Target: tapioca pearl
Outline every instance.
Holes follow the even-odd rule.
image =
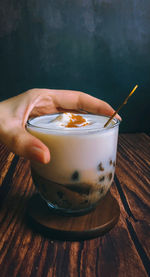
[[[112,165],[113,163],[112,159],[110,159],[109,164]]]
[[[71,203],[68,203],[70,202],[66,199],[58,199],[57,202],[58,207],[63,208],[70,208],[71,207]]]
[[[102,194],[104,193],[104,187],[103,187],[99,190],[100,194]]]
[[[76,181],[80,180],[79,179],[79,172],[78,171],[74,171],[74,172],[71,177],[71,180]]]
[[[111,171],[108,175],[109,182],[110,181],[111,181],[113,176],[112,172]]]
[[[102,162],[100,162],[98,166],[98,170],[100,171],[104,171],[104,168]]]
[[[88,204],[89,200],[88,202],[88,199],[86,199],[79,204],[83,205]]]
[[[105,176],[103,175],[99,177],[99,182],[104,182],[105,178]]]

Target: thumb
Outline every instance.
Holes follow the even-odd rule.
[[[8,146],[12,152],[16,153],[17,155],[22,156],[30,160],[34,160],[45,164],[49,162],[50,160],[50,153],[48,147],[44,144],[38,139],[27,132],[25,129],[21,128],[16,128],[15,132],[12,133],[11,139],[9,143],[8,142]]]

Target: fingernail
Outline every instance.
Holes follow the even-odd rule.
[[[121,122],[122,120],[122,119],[119,114],[116,114],[116,118],[118,118]]]
[[[43,150],[44,149],[39,148],[35,146],[34,145],[31,149],[31,159],[33,159],[42,163],[48,163],[49,160],[47,156]]]

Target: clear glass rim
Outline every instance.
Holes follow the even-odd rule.
[[[47,114],[35,117],[33,117],[27,120],[26,127],[32,127],[38,130],[45,130],[50,132],[51,131],[58,133],[67,133],[74,134],[79,133],[84,134],[86,132],[90,133],[93,132],[101,132],[112,129],[118,126],[120,126],[119,125],[121,121],[119,119],[115,118],[112,119],[115,123],[112,125],[109,124],[107,127],[103,128],[97,128],[97,127],[92,129],[90,128],[82,129],[72,128],[68,128],[62,130],[58,129],[42,127],[32,123],[31,122],[33,119],[43,117],[41,118],[48,116],[55,115],[59,115],[64,113],[54,113],[52,114]],[[86,113],[89,114],[102,117],[108,118],[109,121],[110,117],[111,116],[107,116],[102,114],[98,114]],[[70,129],[71,129],[71,133],[70,130]],[[81,112],[80,114],[82,114]]]

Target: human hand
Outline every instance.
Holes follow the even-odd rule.
[[[103,101],[82,92],[77,91],[63,90],[37,89],[32,89],[15,97],[13,97],[8,99],[4,101],[0,102],[0,141],[8,146],[9,150],[13,152],[28,159],[38,161],[42,163],[48,163],[50,160],[50,153],[48,148],[38,139],[27,132],[25,127],[27,121],[29,117],[34,117],[39,115],[62,112],[71,110],[75,111],[79,111],[83,110],[95,114],[101,114],[110,116],[114,113],[114,109],[107,103]],[[120,119],[118,115],[116,116]]]

